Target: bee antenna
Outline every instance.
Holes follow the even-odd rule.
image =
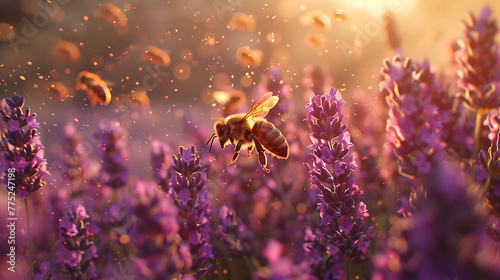
[[[206,144],[207,146],[210,141],[211,141],[209,152],[210,154],[213,144],[214,141],[217,136],[215,133],[214,133],[207,142]]]

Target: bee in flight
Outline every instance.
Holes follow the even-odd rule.
[[[85,90],[87,95],[87,99],[89,99],[92,106],[95,106],[98,100],[102,105],[108,105],[111,100],[111,94],[109,89],[105,82],[101,80],[99,76],[93,73],[86,71],[81,71],[77,77],[75,89],[78,90]]]
[[[231,164],[236,161],[242,149],[248,149],[247,157],[250,157],[255,145],[257,150],[259,163],[265,172],[269,173],[271,171],[267,167],[267,159],[265,153],[266,150],[277,158],[284,159],[288,158],[289,152],[289,147],[287,141],[279,130],[270,122],[264,118],[270,110],[278,103],[279,97],[272,96],[272,92],[268,92],[260,97],[252,106],[246,114],[242,113],[230,115],[216,122],[214,126],[215,132],[208,141],[207,146],[211,140],[210,151],[214,141],[218,136],[221,149],[230,144],[236,147],[231,160],[226,164]]]

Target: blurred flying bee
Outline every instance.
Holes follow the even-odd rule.
[[[47,86],[47,90],[50,95],[62,101],[66,99],[68,97],[69,91],[67,87],[63,84],[59,82],[52,82]]]
[[[99,76],[93,73],[86,71],[81,71],[77,77],[75,89],[78,90],[85,90],[87,95],[87,99],[89,99],[92,106],[95,106],[98,100],[102,105],[108,105],[111,100],[111,94],[108,87],[105,82],[101,80]]]
[[[237,50],[236,55],[236,57],[237,61],[245,67],[249,66],[253,67],[257,67],[261,64],[262,60],[262,55],[263,57],[262,51],[254,49],[250,49],[249,47],[241,47]]]
[[[331,21],[328,15],[322,11],[313,11],[301,17],[300,16],[299,21],[304,25],[309,25],[319,30],[324,31],[329,31],[331,28]]]
[[[213,96],[215,100],[216,100],[223,106],[222,111],[223,109],[223,116],[225,117],[237,113],[244,111],[243,107],[246,103],[246,97],[243,91],[237,90],[227,92],[223,91],[218,91],[214,92]]]
[[[232,14],[232,16],[230,21],[227,27],[231,30],[247,30],[251,32],[255,31],[256,27],[256,23],[254,18],[250,15],[244,13],[236,12]]]
[[[142,60],[151,62],[160,66],[166,66],[170,65],[171,61],[170,56],[164,51],[157,47],[153,46],[147,46],[144,51],[142,55]]]
[[[115,24],[122,27],[127,25],[127,21],[128,21],[127,17],[123,11],[115,5],[111,3],[104,3],[102,6],[102,11],[105,18],[105,19],[111,23]]]
[[[264,171],[268,173],[271,171],[266,168],[267,164],[267,159],[265,153],[266,150],[278,158],[283,159],[288,158],[289,148],[287,141],[279,130],[270,122],[264,118],[270,110],[278,103],[279,97],[272,96],[272,92],[268,92],[259,98],[252,106],[246,114],[242,113],[230,115],[216,122],[214,126],[215,132],[210,138],[207,143],[212,142],[210,146],[210,152],[214,140],[218,137],[222,149],[229,144],[235,146],[235,151],[231,160],[226,164],[233,164],[237,159],[241,149],[248,149],[247,157],[250,157],[254,147],[257,149],[259,163]]]
[[[146,109],[144,108],[149,108],[150,104],[150,100],[146,93],[141,90],[137,91],[133,90],[132,91],[128,93],[128,100],[132,107],[135,108],[141,108]]]
[[[61,57],[67,60],[74,62],[78,61],[80,58],[80,52],[77,46],[73,43],[66,41],[59,41],[51,47],[51,54],[57,56]]]

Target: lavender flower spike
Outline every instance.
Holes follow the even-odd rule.
[[[171,279],[176,276],[183,275],[184,278],[190,270],[192,263],[189,247],[185,244],[181,244],[182,240],[178,233],[180,228],[177,221],[178,217],[178,209],[174,204],[171,198],[159,191],[157,185],[151,182],[138,181],[135,185],[133,191],[134,199],[128,205],[130,212],[133,213],[134,221],[131,233],[131,237],[138,251],[136,256],[132,256],[132,261],[136,275],[143,279]]]
[[[313,185],[320,190],[318,197],[319,203],[317,208],[320,213],[321,219],[322,232],[328,244],[337,247],[347,260],[364,260],[368,252],[369,242],[372,237],[373,227],[368,228],[365,233],[366,219],[369,215],[366,209],[366,205],[359,198],[360,191],[352,172],[358,168],[352,156],[347,157],[351,144],[349,135],[346,131],[347,126],[342,122],[342,110],[343,101],[340,91],[332,88],[329,94],[325,94],[318,96],[311,95],[310,104],[307,105],[307,120],[313,133],[309,135],[313,144],[308,147],[310,157],[307,164],[310,171],[310,177]]]
[[[210,200],[208,196],[208,189],[205,185],[208,181],[205,168],[200,165],[200,158],[197,154],[194,146],[188,149],[180,147],[179,155],[173,157],[172,172],[172,176],[170,180],[171,186],[169,193],[174,200],[180,211],[180,218],[179,222],[181,226],[180,234],[183,240],[189,244],[193,261],[193,265],[192,270],[199,274],[207,273],[210,267],[209,261],[213,259],[212,246],[210,243]]]
[[[418,72],[417,66],[409,59],[404,60],[397,55],[392,61],[386,60],[382,70],[385,80],[380,83],[381,90],[389,92],[386,98],[389,109],[389,117],[386,125],[388,144],[392,147],[399,161],[399,170],[400,174],[413,178],[426,174],[443,158],[443,152],[446,145],[442,140],[444,132],[443,128],[442,117],[437,114],[441,113],[432,102],[433,91],[428,89],[426,75]]]
[[[93,235],[90,231],[90,217],[83,206],[79,206],[75,208],[71,203],[66,205],[67,212],[60,221],[59,230],[59,245],[60,249],[57,253],[58,258],[57,262],[63,265],[62,271],[69,274],[72,279],[93,279],[97,277],[94,261],[99,257],[96,253],[96,247],[90,239]]]
[[[121,127],[119,121],[113,120],[110,122],[99,122],[99,129],[102,134],[101,142],[100,144],[102,160],[100,177],[100,181],[104,184],[114,189],[118,189],[124,187],[128,181],[129,174],[127,166],[125,163],[128,159],[129,155],[126,149],[127,141],[127,133],[125,129]]]
[[[20,96],[14,95],[13,97],[4,99],[7,106],[3,107],[7,110],[0,110],[0,114],[6,127],[0,143],[0,150],[3,154],[0,158],[0,182],[4,183],[9,186],[15,186],[15,192],[18,198],[23,199],[44,186],[43,176],[49,174],[46,169],[46,161],[44,158],[44,147],[41,143],[39,134],[38,133],[39,125],[36,121],[36,114],[32,113],[28,107],[23,113],[24,98]],[[7,170],[14,170],[14,176],[9,178],[7,175]]]
[[[171,174],[171,169],[169,168],[171,164],[171,149],[169,145],[161,141],[157,140],[153,140],[151,144],[151,166],[152,168],[154,181],[161,187],[164,192],[168,192],[169,181]]]
[[[246,255],[250,255],[253,251],[254,247],[253,240],[253,234],[251,230],[238,218],[236,216],[235,210],[223,204],[220,209],[218,219],[219,217],[219,224],[217,225],[217,229],[216,236],[222,240],[224,244],[226,249],[234,253]]]
[[[498,30],[495,19],[492,18],[492,12],[490,8],[486,6],[479,10],[477,18],[470,14],[469,17],[469,23],[463,21],[465,38],[459,42],[461,49],[455,53],[456,59],[460,68],[458,72],[459,76],[458,86],[465,91],[463,98],[466,105],[476,111],[494,109],[500,107],[500,74],[499,45],[495,40]]]
[[[498,218],[500,215],[500,116],[493,116],[489,115],[484,122],[489,126],[490,132],[488,138],[492,141],[487,153],[483,150],[479,152],[479,164],[476,165],[475,181],[481,183],[483,187],[483,192],[486,198],[489,212]]]

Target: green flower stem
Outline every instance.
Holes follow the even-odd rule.
[[[350,280],[351,279],[350,262],[350,257],[344,256],[345,258],[345,266],[346,280]]]
[[[25,204],[25,208],[27,223],[28,243],[28,259],[30,270],[30,275],[32,275],[34,274],[33,257],[33,248],[31,230],[30,215],[29,213],[28,200],[26,197],[24,200]]]
[[[481,127],[483,116],[483,111],[482,109],[478,109],[476,113],[475,127],[474,132],[474,144],[472,153],[471,164],[471,181],[474,182],[475,178],[475,164],[480,147],[479,140],[480,142],[480,135]]]

